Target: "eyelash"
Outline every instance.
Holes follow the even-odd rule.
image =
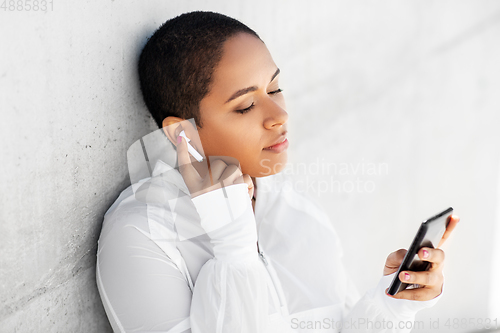
[[[255,104],[253,102],[252,105],[247,108],[239,110],[237,110],[235,111],[241,114],[247,113],[249,111],[253,108]],[[282,89],[278,89],[276,90],[269,93],[270,94],[274,94],[272,95],[279,93],[283,91]]]

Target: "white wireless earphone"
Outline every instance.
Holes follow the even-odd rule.
[[[202,162],[203,160],[203,156],[200,155],[192,146],[189,142],[191,141],[186,135],[183,129],[179,134],[180,136],[184,137],[187,143],[188,148],[188,152],[199,162]]]

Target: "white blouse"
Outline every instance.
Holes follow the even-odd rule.
[[[108,318],[115,332],[166,332],[171,333],[250,332],[410,332],[417,311],[434,305],[441,297],[422,302],[389,298],[385,293],[395,273],[381,278],[378,284],[361,298],[341,262],[342,252],[338,237],[328,216],[315,202],[293,190],[289,178],[282,173],[256,179],[256,200],[254,213],[246,184],[235,184],[206,193],[192,199],[180,173],[169,165],[158,159],[151,176],[126,188],[106,213],[98,243],[96,278],[99,292]]]

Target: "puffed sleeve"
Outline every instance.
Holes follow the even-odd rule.
[[[146,210],[131,205],[117,209],[106,217],[98,244],[96,275],[98,288],[105,310],[114,332],[161,332],[165,333],[202,332],[270,332],[269,318],[270,286],[268,273],[258,254],[256,222],[248,194],[247,184],[235,184],[206,193],[192,199],[200,220],[191,222],[201,224],[202,230],[209,237],[214,256],[202,265],[192,289],[179,268],[179,263],[168,256],[153,240]]]
[[[97,255],[96,278],[98,288],[105,310],[114,332],[158,332],[175,333],[190,332],[189,326],[189,315],[192,295],[189,286],[184,277],[176,266],[170,259],[151,239],[146,216],[142,215],[140,210],[127,209],[117,212],[105,220],[106,225],[101,234]]]
[[[255,218],[248,194],[247,184],[235,184],[206,193],[192,199],[200,217],[202,227],[208,236],[213,247],[214,257],[206,262],[201,269],[194,285],[191,307],[191,327],[193,333],[216,332],[214,333],[231,332],[265,332],[268,325],[268,308],[269,304],[267,274],[266,270],[258,255],[257,246],[257,234]]]

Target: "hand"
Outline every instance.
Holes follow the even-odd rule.
[[[240,169],[238,161],[234,158],[225,156],[209,156],[209,171],[202,178],[193,165],[187,147],[187,143],[183,137],[178,136],[177,141],[177,148],[179,171],[183,178],[185,183],[189,190],[192,198],[200,195],[220,188],[224,186],[241,183],[247,183],[249,196],[252,198],[254,190],[254,185],[251,177],[247,174],[243,175]]]
[[[387,296],[399,299],[404,299],[420,301],[425,301],[433,299],[441,294],[444,278],[442,273],[445,256],[444,251],[439,248],[449,236],[460,220],[458,216],[452,215],[442,238],[439,243],[438,247],[434,249],[426,247],[421,248],[418,252],[419,258],[423,261],[427,261],[431,263],[429,270],[420,272],[410,271],[401,271],[398,278],[404,283],[413,284],[417,284],[421,286],[420,288],[408,289],[398,292],[395,296],[388,295],[386,290]],[[384,275],[388,275],[397,271],[407,251],[404,248],[390,254],[387,258],[384,270]]]

